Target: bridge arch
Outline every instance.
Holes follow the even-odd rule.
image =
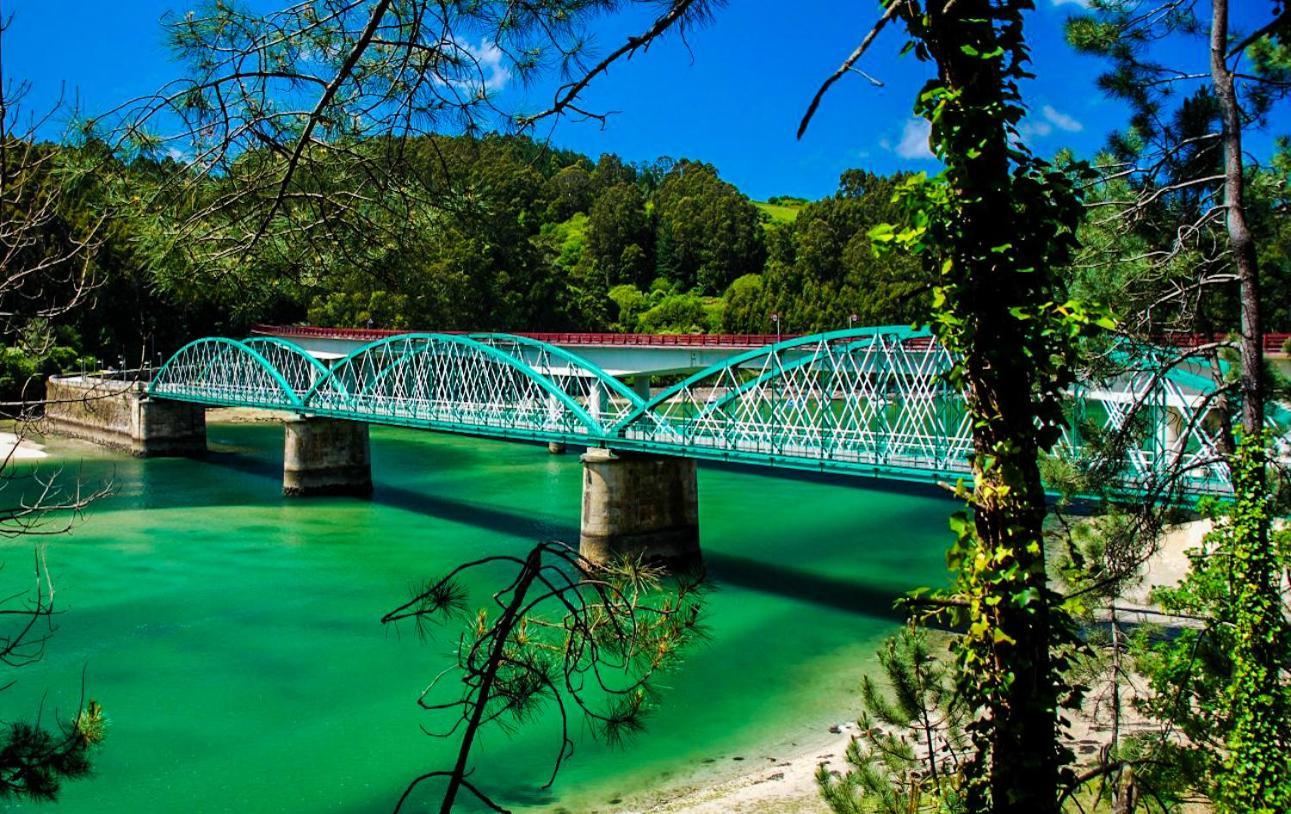
[[[612,426],[644,405],[645,400],[620,380],[589,360],[571,351],[533,338],[503,333],[470,334],[470,338],[510,354],[545,377],[576,401],[589,407],[588,412],[604,427]]]
[[[267,409],[301,410],[304,403],[300,394],[269,359],[254,347],[240,341],[221,337],[206,337],[189,343],[174,353],[151,380],[147,388],[150,395],[216,406],[249,406]]]
[[[791,339],[739,354],[698,372],[649,400],[613,427],[610,434],[647,449],[656,441],[702,454],[736,460],[772,457],[804,465],[964,470],[969,441],[965,413],[950,393],[944,377],[952,358],[926,331],[899,325],[834,331]]]
[[[945,375],[955,360],[926,330],[889,326],[820,333],[748,350],[701,370],[648,399],[579,354],[533,338],[501,333],[392,335],[360,347],[330,367],[290,340],[269,336],[239,341],[215,336],[191,342],[171,356],[147,386],[152,396],[213,406],[245,406],[454,432],[578,443],[677,456],[740,461],[759,465],[920,478],[966,473],[972,437],[963,400]],[[1076,458],[1099,446],[1087,440],[1124,428],[1135,433],[1117,461],[1127,488],[1137,488],[1175,467],[1186,469],[1185,489],[1224,492],[1228,483],[1216,440],[1222,428],[1210,404],[1219,389],[1209,372],[1153,347],[1124,344],[1107,350],[1118,364],[1104,378],[1093,372],[1069,388],[1069,424],[1053,454]]]
[[[1171,480],[1200,492],[1225,492],[1231,487],[1221,439],[1223,418],[1216,400],[1223,392],[1207,364],[1189,354],[1122,337],[1107,352],[1113,370],[1085,378],[1071,386],[1072,410],[1058,453],[1078,456],[1089,432],[1106,435],[1125,432],[1129,441],[1116,448],[1124,482],[1131,485],[1163,484]],[[1220,377],[1227,373],[1228,364],[1220,359]]]
[[[298,344],[285,338],[261,336],[241,340],[244,345],[259,353],[280,373],[294,391],[301,395],[309,391],[315,384],[329,373],[328,367]]]
[[[325,376],[301,398],[307,411],[361,419],[370,418],[403,424],[526,437],[560,437],[573,434],[599,439],[605,428],[576,397],[518,356],[466,335],[415,333],[386,337],[358,348],[332,365]]]

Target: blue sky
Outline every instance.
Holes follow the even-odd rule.
[[[794,138],[798,120],[819,83],[842,61],[872,24],[877,4],[850,0],[731,0],[713,24],[691,31],[684,42],[674,36],[599,78],[584,99],[590,109],[619,111],[605,125],[565,120],[549,132],[552,143],[592,154],[615,152],[634,162],[664,155],[709,160],[727,178],[756,199],[784,193],[815,198],[832,192],[841,171],[854,166],[884,173],[899,169],[937,169],[927,154],[925,133],[911,115],[913,99],[928,70],[910,57],[898,58],[899,30],[889,29],[860,65],[884,85],[876,88],[860,76],[849,75],[829,94],[804,140]],[[164,45],[160,19],[165,11],[183,12],[194,4],[184,0],[8,0],[4,12],[15,17],[3,43],[5,76],[33,83],[29,103],[37,109],[64,94],[91,114],[153,90],[180,73]],[[1074,54],[1062,41],[1062,21],[1079,8],[1079,0],[1039,0],[1028,22],[1036,78],[1024,88],[1032,112],[1023,129],[1034,149],[1046,155],[1066,146],[1089,158],[1105,141],[1108,132],[1122,125],[1127,111],[1095,88],[1101,62]],[[656,8],[644,6],[595,23],[595,42],[602,52],[618,45],[626,34],[644,29]],[[534,110],[550,100],[552,85],[541,82],[529,88],[499,76],[499,104]],[[1250,141],[1256,155],[1268,151],[1268,136]]]

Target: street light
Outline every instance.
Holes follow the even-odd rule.
[[[772,380],[771,431],[770,439],[772,452],[775,453],[779,426],[779,420],[780,406],[779,402],[780,396],[779,387],[781,370],[780,366],[779,345],[781,340],[780,317],[779,313],[772,313],[771,318],[775,326],[776,334],[776,346],[772,352],[774,356],[777,369],[777,374]]]
[[[859,318],[857,314],[853,313],[848,316],[849,326],[849,330],[852,329]]]

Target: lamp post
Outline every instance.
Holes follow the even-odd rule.
[[[780,317],[779,313],[772,313],[771,319],[775,326],[776,338],[776,346],[773,351],[778,374],[772,380],[772,387],[773,395],[771,407],[771,429],[770,438],[771,450],[774,455],[776,449],[779,423],[780,403],[780,367],[779,346],[781,339],[781,330]]]
[[[853,313],[848,316],[849,330],[853,329],[855,324],[859,318],[857,314]]]

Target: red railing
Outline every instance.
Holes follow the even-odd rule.
[[[792,338],[798,334],[777,336],[773,334],[664,334],[660,335],[640,334],[569,332],[511,332],[517,335],[557,345],[637,346],[648,347],[690,347],[755,348]],[[253,334],[303,338],[341,339],[367,342],[406,333],[410,331],[368,328],[338,328],[307,326],[254,325],[251,330]],[[439,331],[446,334],[465,334],[471,332],[461,331]]]
[[[1216,342],[1229,342],[1229,335],[1221,334],[1211,336],[1203,334],[1172,332],[1164,335],[1161,340],[1177,347],[1186,348],[1194,348]],[[1265,333],[1263,344],[1265,353],[1280,353],[1283,347],[1291,337],[1291,333]]]
[[[722,348],[754,348],[793,338],[799,334],[786,334],[778,337],[774,334],[642,334],[570,332],[518,332],[517,335],[561,346],[709,347]],[[303,338],[339,339],[367,342],[410,332],[398,330],[367,328],[343,328],[303,326],[254,325],[251,330],[253,334]],[[1194,348],[1208,343],[1226,341],[1226,335],[1209,336],[1203,334],[1169,333],[1162,337],[1163,342],[1182,348]],[[1264,338],[1265,352],[1280,352],[1291,333],[1267,333]],[[448,334],[471,333],[463,331],[441,331]],[[930,341],[926,339],[913,339],[912,344]]]

